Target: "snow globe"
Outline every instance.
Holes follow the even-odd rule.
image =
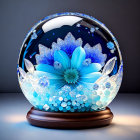
[[[112,121],[113,115],[110,109],[107,107],[115,97],[120,87],[122,79],[123,67],[122,58],[118,43],[116,39],[111,32],[103,23],[92,17],[84,14],[76,13],[67,13],[55,14],[47,17],[35,24],[27,35],[22,45],[20,52],[17,69],[19,83],[23,93],[25,96],[33,106],[27,114],[27,120],[33,125],[51,128],[85,128],[102,126],[107,125]]]

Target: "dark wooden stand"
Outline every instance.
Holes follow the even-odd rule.
[[[105,126],[110,124],[113,118],[113,114],[112,113],[108,107],[105,110],[101,111],[94,112],[76,113],[70,113],[52,112],[48,112],[37,110],[36,109],[32,107],[30,111],[28,112],[26,117],[27,117],[28,122],[32,125],[38,126],[41,127],[51,128],[60,129],[80,129],[96,127],[100,127]]]

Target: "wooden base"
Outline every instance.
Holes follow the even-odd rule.
[[[51,128],[60,129],[80,129],[96,127],[100,127],[105,126],[110,124],[113,118],[113,114],[112,113],[108,107],[105,110],[101,111],[94,112],[76,113],[70,113],[52,112],[48,112],[37,110],[36,109],[32,107],[30,111],[28,112],[26,117],[27,117],[28,122],[32,125],[38,126],[41,127]]]

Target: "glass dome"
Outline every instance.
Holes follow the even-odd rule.
[[[105,25],[96,19],[90,16],[84,14],[76,13],[62,13],[49,16],[38,22],[30,31],[27,35],[22,45],[20,53],[19,58],[17,69],[18,77],[21,89],[26,97],[33,106],[37,109],[46,111],[57,112],[77,112],[94,111],[103,110],[109,105],[116,95],[120,87],[122,79],[123,68],[123,64],[122,59],[117,40],[115,38]]]

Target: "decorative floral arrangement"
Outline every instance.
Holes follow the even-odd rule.
[[[75,37],[69,32],[64,39],[58,38],[57,41],[52,43],[51,50],[42,44],[38,45],[39,50],[39,54],[36,54],[36,65],[33,65],[28,59],[24,59],[25,65],[28,72],[25,72],[20,66],[19,69],[20,76],[19,79],[20,85],[25,95],[33,105],[37,108],[41,110],[48,111],[76,112],[95,111],[104,109],[113,99],[116,95],[121,83],[122,76],[123,66],[122,62],[116,74],[110,75],[115,67],[117,57],[113,57],[107,61],[107,55],[102,53],[102,47],[100,43],[99,43],[92,47],[88,43],[83,46],[82,40],[81,38],[75,39]],[[115,49],[113,42],[108,42],[107,46],[112,52],[116,50]]]

